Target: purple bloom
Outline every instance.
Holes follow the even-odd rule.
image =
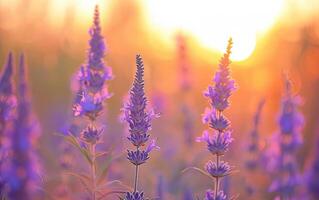
[[[104,107],[104,101],[110,97],[106,82],[112,78],[112,70],[104,64],[104,59],[106,48],[104,39],[101,33],[98,5],[97,7],[96,5],[94,15],[93,24],[89,32],[90,36],[89,47],[86,63],[81,66],[78,75],[78,86],[73,107],[73,113],[75,117],[80,117],[84,116],[88,118],[89,122],[86,129],[81,132],[81,138],[78,138],[78,141],[89,155],[90,169],[91,184],[89,190],[91,199],[96,200],[98,197],[97,188],[98,184],[97,179],[97,164],[96,160],[99,153],[96,148],[96,144],[100,143],[101,134],[104,129],[96,127],[96,122],[103,111]],[[86,159],[87,155],[85,155]]]
[[[144,194],[145,193],[136,191],[134,192],[127,192],[125,196],[124,200],[142,200],[146,199],[144,198]]]
[[[1,135],[0,137],[5,137],[1,134],[4,133],[9,120],[13,118],[13,113],[14,109],[16,106],[16,98],[14,94],[13,93],[13,77],[12,79],[13,71],[13,58],[12,53],[9,53],[6,64],[3,68],[3,71],[0,78],[0,131]],[[1,141],[3,141],[2,138]]]
[[[219,178],[229,175],[231,171],[231,169],[228,163],[223,161],[217,164],[216,162],[210,161],[206,164],[206,170],[212,177]]]
[[[132,143],[134,145],[138,147],[143,146],[149,137],[148,132],[151,128],[151,121],[153,117],[152,112],[146,110],[147,101],[144,90],[144,78],[143,80],[144,72],[144,68],[142,59],[140,55],[136,55],[136,63],[137,69],[133,86],[130,92],[130,96],[129,101],[124,108],[125,115],[125,119],[129,125],[129,130],[130,134],[128,138]]]
[[[210,99],[212,107],[219,111],[222,111],[226,109],[229,105],[229,98],[234,90],[236,89],[235,81],[230,78],[230,71],[228,67],[230,63],[229,57],[231,52],[232,44],[232,40],[229,40],[228,46],[226,52],[220,61],[219,66],[219,68],[215,75],[213,81],[214,79],[215,85],[213,86],[209,86],[206,92],[203,94]]]
[[[273,181],[269,189],[272,192],[276,192],[280,197],[285,199],[297,196],[296,195],[296,188],[301,182],[301,177],[298,171],[298,164],[296,158],[296,153],[302,142],[301,135],[301,131],[303,124],[303,115],[299,112],[298,107],[300,104],[300,97],[293,95],[291,89],[291,83],[286,76],[285,82],[286,86],[285,94],[282,101],[282,106],[280,114],[278,123],[280,131],[276,135],[277,140],[273,141],[277,143],[272,146],[277,146],[277,151],[270,155],[268,163],[273,165],[269,167],[270,171],[273,176]]]
[[[98,129],[94,126],[88,126],[81,134],[81,139],[85,142],[89,144],[96,144],[100,142],[100,138],[101,134],[103,131],[103,129]]]
[[[106,66],[103,60],[105,53],[105,44],[103,36],[102,37],[101,32],[98,7],[96,7],[94,16],[93,25],[90,30],[91,38],[89,42],[90,47],[88,51],[87,59],[87,63],[83,65],[78,73],[79,85],[77,91],[78,91],[75,99],[74,112],[74,116],[82,116],[84,115],[88,117],[92,120],[95,120],[101,112],[103,108],[103,101],[111,96],[108,91],[107,86],[105,82],[112,79],[112,73],[111,68]]]
[[[144,86],[144,78],[143,80],[144,72],[144,67],[142,59],[140,55],[136,55],[136,66],[137,68],[133,85],[131,89],[128,103],[124,106],[123,110],[124,114],[124,120],[128,123],[129,127],[129,133],[128,140],[137,148],[134,151],[128,150],[127,158],[131,163],[135,165],[135,169],[134,192],[132,193],[127,193],[125,199],[144,199],[143,195],[140,196],[137,191],[138,173],[138,167],[149,159],[149,153],[154,149],[159,149],[159,147],[155,144],[155,140],[152,140],[145,150],[141,150],[140,148],[145,145],[148,140],[150,136],[148,132],[151,128],[151,119],[155,116],[153,111],[147,111],[147,100],[145,95]]]
[[[28,86],[26,78],[24,59],[22,54],[20,58],[19,70],[18,99],[17,114],[17,118],[15,119],[13,131],[11,135],[11,141],[12,156],[10,160],[10,165],[8,169],[7,179],[9,191],[8,195],[9,199],[18,200],[22,199],[26,200],[34,198],[33,194],[35,185],[38,175],[38,171],[39,166],[37,162],[34,145],[39,134],[38,129],[37,122],[32,112],[31,105],[29,98]]]
[[[211,191],[212,190],[208,190],[207,189],[206,194],[205,200],[226,200],[227,198],[223,191],[219,191],[216,196],[215,192]]]
[[[13,58],[12,53],[9,53],[7,60],[7,62],[3,68],[3,72],[1,73],[0,82],[0,172],[1,170],[0,177],[0,197],[4,196],[5,182],[4,178],[5,174],[2,164],[6,162],[8,150],[8,135],[11,130],[11,126],[14,115],[14,110],[16,106],[16,98],[13,92]]]
[[[229,58],[231,51],[232,43],[232,39],[229,39],[226,53],[224,55],[220,61],[219,68],[214,77],[214,84],[208,87],[208,90],[203,94],[210,99],[210,108],[206,108],[203,117],[202,122],[208,124],[212,130],[213,136],[210,136],[210,131],[205,130],[202,136],[196,139],[200,142],[206,142],[208,150],[216,157],[216,162],[209,161],[206,165],[206,171],[215,178],[215,185],[214,192],[210,191],[206,192],[206,200],[221,200],[226,199],[223,190],[219,188],[220,182],[220,178],[229,175],[231,169],[227,162],[221,161],[220,158],[228,150],[230,143],[234,140],[231,136],[230,123],[228,119],[224,116],[222,112],[229,106],[229,98],[233,92],[236,88],[234,80],[231,79],[230,74],[229,66],[230,62]]]
[[[224,155],[228,150],[230,144],[233,140],[233,138],[231,136],[231,132],[228,131],[224,133],[219,135],[215,133],[213,136],[210,136],[208,131],[204,131],[203,135],[202,136],[197,138],[197,141],[200,142],[206,142],[208,150],[214,155]]]

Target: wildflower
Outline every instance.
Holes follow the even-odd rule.
[[[123,111],[124,113],[124,120],[128,123],[129,127],[129,133],[128,140],[137,148],[134,151],[130,150],[127,151],[128,153],[127,157],[130,162],[135,165],[135,169],[134,192],[128,192],[126,196],[125,195],[125,200],[138,199],[144,199],[143,193],[137,191],[138,171],[138,167],[149,159],[150,152],[154,149],[160,149],[156,144],[155,140],[152,140],[145,150],[139,149],[146,144],[150,137],[149,133],[148,133],[151,129],[151,122],[155,115],[152,111],[147,111],[147,99],[145,95],[144,86],[144,67],[142,59],[140,55],[136,55],[136,66],[137,68],[133,85],[130,91],[130,94],[128,102],[124,107]]]
[[[217,164],[216,162],[210,161],[206,164],[206,170],[212,177],[219,178],[229,175],[231,171],[231,169],[227,162],[221,161],[221,162]]]
[[[83,130],[81,137],[81,139],[85,142],[89,144],[97,144],[100,140],[101,133],[103,132],[103,129],[97,129],[96,127],[92,126],[89,125],[85,130]]]
[[[5,195],[5,175],[4,168],[3,164],[7,161],[8,148],[8,138],[10,130],[10,126],[14,118],[14,110],[16,106],[16,97],[13,92],[13,77],[12,79],[13,71],[13,58],[12,53],[9,53],[7,60],[7,62],[3,68],[3,71],[0,78],[0,172],[1,170],[0,177],[0,199]]]
[[[234,140],[231,136],[230,123],[228,119],[222,113],[225,109],[229,107],[229,98],[234,90],[236,90],[235,81],[231,79],[230,74],[229,66],[230,62],[229,58],[231,51],[232,43],[232,39],[229,39],[227,49],[225,53],[220,61],[218,70],[215,75],[213,80],[214,84],[208,87],[208,90],[204,94],[204,96],[208,97],[210,101],[210,108],[206,108],[203,117],[203,122],[209,125],[209,127],[213,129],[213,136],[211,136],[208,130],[204,131],[203,135],[196,140],[202,142],[206,142],[208,150],[214,155],[216,156],[216,162],[209,161],[206,165],[206,170],[211,176],[215,178],[215,186],[214,191],[207,191],[205,200],[222,200],[226,199],[226,194],[225,196],[224,191],[219,188],[221,178],[230,174],[231,170],[227,162],[221,161],[220,157],[226,153],[228,149],[230,144]]]
[[[277,140],[276,139],[278,149],[277,153],[269,156],[273,157],[274,163],[273,161],[274,166],[270,170],[274,177],[269,189],[272,192],[276,192],[280,198],[286,199],[290,199],[292,197],[297,197],[296,188],[301,182],[301,177],[298,171],[298,164],[296,160],[296,154],[298,149],[302,143],[301,136],[301,131],[303,124],[303,115],[299,112],[298,107],[300,104],[300,97],[292,95],[291,84],[289,79],[285,76],[285,94],[282,101],[282,106],[280,114],[278,123],[279,127],[279,132],[276,134]]]
[[[227,198],[223,191],[219,191],[217,194],[214,192],[210,190],[208,190],[207,189],[206,194],[205,200],[226,200]]]
[[[105,42],[103,36],[101,35],[101,31],[98,6],[96,5],[93,20],[93,24],[89,32],[91,37],[89,41],[89,48],[86,63],[81,66],[78,75],[78,86],[73,107],[73,113],[75,117],[86,117],[90,120],[86,127],[83,131],[82,129],[80,138],[77,138],[79,145],[81,142],[85,142],[81,150],[85,157],[90,163],[90,181],[91,185],[89,190],[92,200],[96,200],[98,197],[97,162],[96,160],[98,156],[106,154],[103,152],[98,152],[96,149],[96,145],[101,142],[101,136],[103,129],[98,127],[95,122],[97,121],[103,112],[105,100],[111,97],[110,93],[108,91],[106,82],[112,79],[112,73],[111,68],[104,63],[104,59],[106,48]]]
[[[228,150],[230,144],[233,140],[233,138],[231,136],[231,132],[229,131],[219,135],[217,134],[212,135],[214,136],[210,136],[208,131],[204,131],[203,135],[202,136],[197,138],[197,141],[200,142],[206,142],[208,150],[213,154],[211,155],[218,155],[220,156],[225,154]]]
[[[31,105],[29,98],[28,85],[26,78],[25,65],[24,61],[24,57],[22,54],[20,58],[19,69],[18,99],[17,112],[17,117],[14,122],[14,126],[10,142],[12,151],[12,155],[10,158],[10,166],[8,170],[7,179],[8,186],[9,190],[8,195],[9,199],[23,199],[25,200],[34,199],[34,190],[35,184],[37,180],[38,175],[39,163],[37,162],[35,150],[35,144],[36,140],[39,135],[38,124],[32,112]]]
[[[145,193],[136,191],[134,192],[127,192],[125,198],[125,200],[142,200],[146,199],[144,198],[144,194]]]
[[[13,72],[13,58],[12,53],[9,53],[7,60],[7,62],[3,69],[3,71],[0,80],[0,132],[1,134],[5,132],[5,128],[7,124],[8,120],[12,119],[13,117],[13,111],[16,106],[16,98],[14,94],[13,93],[13,82],[12,78]]]

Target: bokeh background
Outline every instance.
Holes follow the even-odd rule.
[[[306,171],[314,155],[315,140],[318,134],[319,94],[319,0],[229,0],[225,1],[191,0],[99,0],[0,0],[0,60],[3,64],[9,51],[26,54],[28,62],[33,105],[42,128],[39,151],[43,165],[44,187],[53,193],[58,188],[62,172],[58,162],[63,153],[56,146],[63,142],[56,134],[66,126],[72,115],[72,81],[80,65],[85,62],[89,36],[88,31],[91,25],[94,7],[97,2],[100,6],[102,31],[108,48],[105,60],[112,68],[115,77],[109,84],[109,88],[113,95],[107,102],[107,111],[103,119],[106,126],[104,141],[100,148],[105,149],[113,148],[116,154],[120,155],[126,152],[127,147],[125,126],[119,122],[120,110],[132,82],[135,68],[135,54],[139,53],[143,56],[145,64],[147,94],[151,104],[161,113],[161,117],[154,121],[152,133],[161,147],[160,151],[153,153],[149,163],[142,167],[140,184],[149,196],[156,196],[161,184],[164,185],[165,199],[181,199],[186,190],[202,197],[206,188],[212,187],[211,180],[195,172],[181,174],[182,170],[191,166],[202,167],[210,157],[204,144],[194,142],[206,127],[201,122],[201,114],[209,103],[202,94],[212,79],[220,58],[230,36],[234,40],[233,61],[231,68],[233,77],[239,86],[239,90],[231,97],[231,107],[226,113],[231,121],[235,140],[226,158],[239,171],[230,177],[230,193],[244,198],[245,190],[242,183],[251,174],[245,170],[243,164],[247,157],[244,146],[248,141],[254,113],[260,100],[264,98],[266,102],[262,115],[260,133],[265,141],[277,128],[277,120],[283,89],[283,73],[288,72],[293,82],[293,90],[302,96],[303,100],[302,112],[305,116],[306,121],[303,133],[304,144],[299,153],[298,159],[302,171]],[[123,155],[112,164],[109,179],[118,179],[131,186],[133,178],[133,168]],[[183,108],[186,104],[191,111],[190,127],[192,135],[186,139],[184,125],[185,115]],[[266,186],[269,181],[266,177],[256,179],[260,186]],[[76,180],[70,180],[70,186],[76,191]],[[82,162],[80,158],[74,170],[79,169]]]

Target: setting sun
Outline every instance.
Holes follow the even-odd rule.
[[[226,42],[229,37],[233,37],[235,43],[233,51],[233,60],[245,60],[251,55],[255,47],[257,34],[267,31],[275,21],[281,10],[283,2],[282,0],[226,0],[222,1],[212,0],[160,0],[147,0],[145,3],[149,18],[151,24],[166,32],[173,33],[176,31],[181,30],[191,34],[204,46],[224,52]]]

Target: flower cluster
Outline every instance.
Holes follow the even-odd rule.
[[[0,198],[4,194],[5,184],[4,178],[5,174],[3,172],[3,164],[5,161],[7,156],[8,138],[8,134],[10,128],[9,124],[10,124],[13,118],[14,110],[16,106],[16,98],[13,91],[13,58],[12,53],[9,53],[7,60],[7,62],[3,68],[3,71],[0,78],[0,171],[1,169],[0,178]]]
[[[160,148],[155,144],[155,140],[152,140],[145,150],[139,149],[146,144],[150,137],[149,133],[148,133],[151,129],[151,121],[154,116],[154,111],[147,111],[147,99],[145,95],[144,86],[144,67],[141,55],[136,55],[136,66],[137,68],[133,85],[130,91],[130,95],[128,103],[124,107],[124,120],[128,123],[129,127],[129,134],[128,139],[136,148],[136,150],[128,150],[128,154],[127,157],[130,162],[135,165],[136,169],[135,179],[134,190],[133,192],[128,192],[125,197],[125,200],[143,200],[144,198],[143,192],[137,192],[138,166],[146,162],[149,158],[150,152],[154,149]]]
[[[300,184],[300,176],[298,172],[298,165],[296,159],[296,154],[298,149],[302,143],[301,134],[301,130],[304,122],[303,115],[299,112],[298,107],[301,101],[299,96],[294,96],[291,87],[291,83],[286,76],[285,85],[285,94],[282,100],[282,106],[278,122],[279,128],[279,132],[276,134],[278,151],[276,155],[272,155],[275,159],[273,168],[271,172],[275,175],[272,183],[270,187],[270,191],[275,192],[283,199],[289,199],[295,196],[296,188],[297,185]]]
[[[219,68],[214,77],[214,85],[208,87],[208,90],[203,94],[210,99],[210,103],[211,107],[206,109],[203,118],[203,122],[209,125],[209,127],[213,129],[213,136],[211,136],[208,130],[204,131],[203,135],[197,139],[197,141],[206,142],[208,149],[212,154],[216,156],[216,161],[209,161],[206,165],[206,170],[211,176],[215,178],[215,187],[214,192],[210,191],[207,191],[206,200],[213,200],[226,199],[224,192],[219,187],[221,178],[230,174],[231,173],[231,169],[228,163],[220,160],[220,157],[223,156],[228,149],[230,144],[233,140],[231,136],[230,123],[228,119],[224,116],[222,112],[229,106],[229,98],[234,90],[236,89],[235,82],[230,77],[230,72],[229,67],[230,62],[229,57],[231,52],[232,44],[232,39],[229,39],[226,53],[224,55],[220,61]]]
[[[81,66],[80,70],[78,74],[79,80],[78,96],[76,98],[74,108],[74,116],[87,116],[90,120],[94,121],[99,115],[103,109],[103,104],[104,100],[110,97],[107,87],[108,86],[104,83],[112,78],[112,73],[111,68],[106,66],[103,60],[105,53],[106,48],[103,36],[101,35],[101,31],[98,7],[96,5],[95,12],[93,21],[93,25],[89,31],[91,38],[89,42],[90,47],[88,52],[88,56],[87,63]]]
[[[17,111],[17,115],[14,121],[14,124],[10,139],[11,157],[10,155],[9,167],[7,170],[7,175],[6,180],[9,188],[8,195],[9,199],[21,199],[30,200],[34,198],[35,187],[37,179],[39,175],[39,164],[36,157],[35,148],[36,141],[39,136],[39,127],[34,115],[32,112],[26,76],[24,56],[21,54],[19,66],[19,80],[17,92],[18,92]]]
[[[106,81],[111,80],[112,78],[112,72],[110,67],[107,67],[103,60],[105,55],[106,47],[104,39],[101,32],[99,13],[98,5],[97,7],[96,5],[93,20],[93,24],[89,32],[91,38],[89,41],[89,48],[86,63],[80,67],[78,74],[78,82],[77,95],[74,101],[73,112],[75,117],[86,117],[90,120],[86,127],[81,132],[78,143],[83,144],[84,148],[80,151],[85,153],[85,156],[90,163],[90,185],[91,183],[90,191],[91,199],[94,200],[98,198],[98,188],[97,165],[96,160],[99,155],[105,155],[101,152],[97,152],[96,147],[97,144],[101,143],[103,128],[97,127],[97,121],[104,109],[104,101],[111,96],[108,91]]]

